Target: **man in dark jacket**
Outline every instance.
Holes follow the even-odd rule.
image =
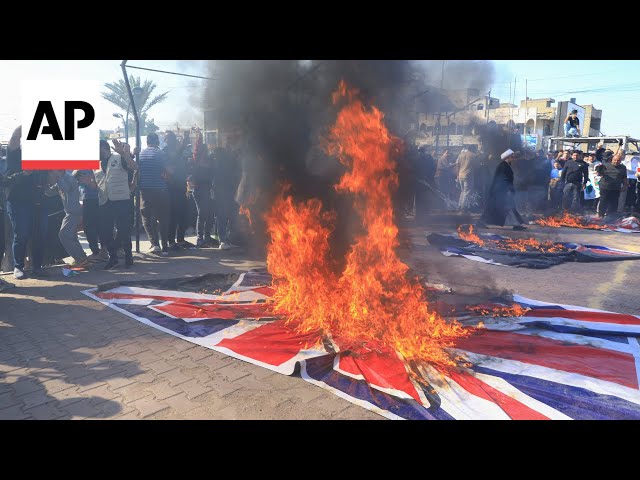
[[[582,159],[577,151],[574,151],[562,170],[561,177],[561,181],[565,183],[563,194],[562,207],[564,211],[576,211],[581,209],[582,203],[580,199],[585,188],[589,180],[589,172],[587,163]]]
[[[170,250],[177,250],[181,248],[190,248],[194,245],[186,241],[184,237],[187,228],[188,218],[188,207],[186,187],[187,169],[185,158],[183,153],[190,137],[185,133],[181,142],[178,142],[176,136],[173,132],[169,131],[165,135],[165,146],[163,149],[167,156],[167,182],[169,193],[171,210],[170,213],[168,241]]]
[[[624,151],[621,151],[622,141],[621,139],[618,150],[610,161],[596,167],[597,174],[601,177],[599,182],[600,194],[600,200],[598,206],[598,216],[604,217],[617,211],[618,202],[621,190],[628,187],[627,168],[621,162],[624,157]]]
[[[193,162],[192,173],[189,178],[189,183],[192,189],[197,211],[196,229],[197,241],[196,246],[200,248],[213,247],[219,247],[219,242],[211,236],[213,230],[215,219],[215,203],[212,195],[214,172],[213,157],[208,152],[203,142],[202,134],[198,132],[193,153]]]
[[[510,148],[501,155],[502,161],[496,169],[483,214],[477,226],[484,227],[488,224],[498,225],[502,226],[507,225],[513,225],[513,230],[527,230],[523,225],[524,221],[516,208],[515,201],[514,176],[513,171],[510,165],[514,158],[514,153]]]
[[[23,279],[25,275],[24,271],[28,240],[32,240],[31,256],[32,266],[32,272],[34,276],[45,277],[49,275],[43,268],[44,252],[48,218],[48,213],[44,206],[44,190],[46,186],[48,171],[23,171],[21,165],[22,155],[20,143],[21,137],[21,127],[18,127],[13,133],[8,145],[7,162],[7,175],[5,182],[9,189],[7,201],[7,212],[13,227],[14,235],[13,241],[14,275],[15,279]]]
[[[235,202],[235,198],[240,178],[240,170],[239,159],[240,153],[237,149],[237,139],[232,141],[227,137],[227,144],[223,147],[216,149],[214,155],[214,192],[217,230],[220,241],[220,249],[225,250],[234,246],[230,241],[234,227],[235,215],[237,215],[238,207]]]

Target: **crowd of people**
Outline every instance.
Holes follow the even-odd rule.
[[[224,250],[236,247],[231,241],[240,238],[236,228],[238,208],[235,198],[241,175],[237,137],[229,135],[221,146],[204,145],[202,131],[165,132],[162,150],[158,133],[147,134],[147,147],[131,151],[129,145],[115,140],[100,140],[100,169],[68,171],[61,170],[37,171],[22,169],[21,126],[14,131],[7,147],[6,168],[0,179],[0,264],[6,251],[10,250],[13,261],[13,274],[16,280],[24,279],[28,272],[35,277],[47,277],[46,265],[58,263],[62,258],[71,257],[70,266],[83,268],[92,263],[104,262],[103,268],[108,270],[118,267],[122,259],[126,268],[134,266],[131,237],[136,221],[136,188],[140,193],[141,222],[151,245],[149,253],[165,257],[178,250],[197,248],[216,248]],[[5,244],[5,211],[13,232],[9,245]],[[78,236],[79,229],[84,231],[91,253],[87,255]],[[186,241],[185,234],[191,226],[196,230],[196,244]],[[0,279],[0,290],[14,286]]]
[[[244,165],[249,149],[243,152],[237,135],[227,135],[220,146],[205,145],[200,130],[164,133],[164,146],[160,149],[160,137],[154,133],[148,134],[146,148],[131,151],[128,144],[100,139],[100,167],[94,170],[60,171],[31,171],[21,169],[21,130],[18,126],[9,141],[4,174],[0,174],[0,263],[5,253],[11,252],[15,279],[25,278],[27,271],[36,278],[49,276],[43,266],[59,263],[63,258],[72,257],[71,266],[80,268],[102,261],[106,270],[118,267],[123,259],[126,269],[134,265],[131,237],[137,218],[136,192],[139,191],[141,223],[151,244],[149,253],[162,256],[184,249],[197,248],[229,249],[242,242],[238,214],[241,201],[251,195]],[[475,144],[461,149],[457,155],[449,148],[436,155],[436,150],[407,140],[405,154],[399,162],[400,184],[398,195],[400,208],[417,216],[437,210],[483,213],[479,224],[513,225],[514,229],[525,229],[522,214],[542,213],[548,215],[563,211],[582,213],[591,210],[601,218],[634,208],[640,212],[640,171],[626,172],[621,142],[616,152],[599,145],[597,151],[565,150],[545,153],[524,147],[516,131],[507,136],[509,148],[503,152],[492,149],[480,152]],[[13,233],[9,245],[5,245],[5,211]],[[78,237],[78,230],[83,230],[91,253],[87,255]],[[195,229],[196,243],[192,244],[184,238],[189,228]],[[0,279],[0,290],[13,286]]]
[[[459,155],[453,155],[450,148],[436,155],[431,147],[422,146],[407,155],[408,168],[415,180],[405,181],[404,187],[413,191],[405,204],[405,209],[418,215],[435,210],[459,211],[473,213],[484,212],[491,197],[496,173],[500,168],[505,169],[504,162],[508,163],[512,175],[513,197],[517,210],[525,214],[541,214],[550,215],[564,211],[578,214],[592,212],[601,218],[626,211],[640,212],[640,171],[628,171],[622,162],[625,156],[620,143],[615,153],[600,144],[595,151],[587,152],[577,149],[545,152],[516,145],[509,146],[509,155],[479,152],[474,145],[461,149]]]

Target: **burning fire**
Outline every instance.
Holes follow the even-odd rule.
[[[589,223],[581,217],[570,214],[566,212],[562,216],[556,217],[550,217],[536,220],[536,223],[543,226],[554,227],[568,227],[588,229],[598,229],[602,228],[602,225],[591,223]]]
[[[481,316],[502,317],[520,317],[525,315],[530,309],[517,304],[514,304],[510,306],[495,305],[495,304],[484,305],[480,304],[481,305],[475,305],[467,306],[465,309],[477,315]]]
[[[246,203],[239,206],[239,211],[238,211],[240,215],[244,215],[247,219],[249,223],[249,226],[252,232],[254,232],[254,230],[250,208],[255,204],[257,199],[259,195],[259,190],[255,193],[252,192],[249,197]]]
[[[510,238],[502,240],[483,240],[475,233],[473,225],[460,225],[457,230],[459,237],[464,240],[475,243],[482,247],[492,247],[504,250],[510,250],[522,252],[534,251],[538,251],[546,253],[561,252],[566,250],[564,246],[550,242],[540,242],[533,238],[521,239],[514,239]]]
[[[392,194],[399,185],[394,156],[400,152],[401,141],[389,133],[383,122],[383,113],[374,107],[367,109],[357,97],[357,91],[348,89],[342,81],[333,96],[334,103],[346,98],[348,102],[339,113],[326,141],[325,149],[349,169],[335,187],[337,191],[354,195],[356,210],[362,221],[363,232],[356,237],[347,255],[345,268],[337,274],[337,262],[331,257],[330,238],[336,218],[335,212],[325,212],[318,198],[296,203],[285,188],[265,218],[271,239],[268,249],[267,266],[273,277],[274,295],[274,313],[284,316],[302,332],[317,331],[330,335],[342,349],[392,349],[406,358],[453,366],[456,362],[443,349],[453,346],[454,338],[470,334],[456,322],[445,322],[425,300],[424,289],[417,280],[407,278],[408,266],[400,261],[396,254],[398,228],[393,221]]]

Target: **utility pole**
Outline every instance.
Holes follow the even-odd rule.
[[[527,135],[526,126],[528,123],[528,82],[526,78],[525,79],[525,133],[524,131],[525,137],[525,146],[528,146],[527,139]],[[535,122],[534,124],[534,129],[535,127]]]
[[[488,124],[489,120],[489,108],[491,100],[491,88],[488,93],[488,98],[486,103],[485,110],[486,124]]]
[[[438,100],[439,108],[438,115],[436,123],[437,133],[436,132],[435,149],[434,149],[436,156],[439,152],[438,148],[439,146],[439,139],[441,127],[441,120],[442,102],[444,79],[444,75],[445,59],[442,62],[441,80],[440,95]]]

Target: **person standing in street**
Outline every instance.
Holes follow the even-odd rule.
[[[514,175],[511,165],[516,153],[509,149],[501,154],[502,161],[496,169],[490,189],[488,201],[486,203],[485,208],[477,227],[485,227],[489,224],[502,226],[507,225],[512,225],[514,230],[525,230],[524,221],[516,208],[515,199]]]
[[[131,208],[129,178],[129,172],[138,170],[138,166],[132,158],[127,144],[120,144],[117,140],[113,140],[115,153],[112,153],[109,144],[104,140],[100,140],[100,154],[101,168],[94,173],[98,189],[101,221],[101,237],[107,244],[109,259],[104,269],[112,269],[118,265],[118,249],[123,248],[125,256],[125,267],[131,267],[133,263],[131,236]],[[113,236],[114,225],[117,231],[117,238]]]
[[[142,222],[151,244],[150,252],[167,256],[169,251],[169,227],[171,208],[171,203],[167,183],[167,155],[159,147],[159,138],[157,134],[152,133],[147,136],[147,148],[141,151],[139,155],[139,178],[138,185],[140,190]]]

